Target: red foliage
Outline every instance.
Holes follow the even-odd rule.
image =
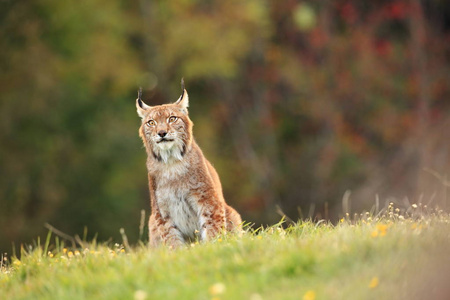
[[[376,41],[375,40],[374,47],[375,51],[379,56],[383,56],[384,57],[390,55],[392,51],[392,45],[390,41],[384,39],[380,39]]]
[[[321,28],[317,27],[310,32],[309,36],[309,40],[312,47],[318,49],[325,47],[327,42],[328,42],[328,38],[324,31]]]
[[[395,1],[395,2],[387,4],[384,8],[384,13],[385,17],[389,19],[400,20],[404,19],[407,15],[409,11],[409,6],[406,2],[402,1]]]
[[[340,10],[340,14],[344,21],[349,24],[353,24],[356,22],[358,15],[358,13],[352,3],[348,2],[341,6]]]

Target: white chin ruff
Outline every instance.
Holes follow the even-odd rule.
[[[157,150],[158,148],[158,153],[164,163],[169,163],[175,161],[180,161],[183,159],[182,152],[182,145],[179,145],[179,142],[175,141],[166,142],[158,143],[156,145]]]

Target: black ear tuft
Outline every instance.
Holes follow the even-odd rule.
[[[141,100],[142,99],[138,99],[138,104],[140,108],[144,109],[143,104]]]
[[[142,87],[139,87],[138,94],[138,99],[137,97],[139,108],[140,106],[143,110],[144,108],[145,110],[144,105],[142,101]]]
[[[176,102],[176,103],[180,103],[183,99],[185,92],[185,88],[184,79],[182,76],[181,81],[181,83],[182,93],[180,97]]]
[[[142,87],[139,87],[138,94],[138,99],[141,100],[142,96]]]

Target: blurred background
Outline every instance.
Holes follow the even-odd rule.
[[[12,244],[30,243],[40,235],[46,236],[45,222],[72,236],[88,230],[87,239],[98,233],[98,241],[120,240],[119,229],[123,227],[131,243],[138,240],[141,209],[150,210],[145,162],[146,154],[137,133],[140,122],[135,109],[136,90],[142,85],[144,99],[150,106],[175,101],[180,93],[180,78],[184,77],[190,97],[190,113],[197,141],[220,174],[227,202],[238,209],[245,220],[260,225],[279,221],[281,211],[294,220],[308,217],[335,221],[346,211],[354,212],[371,211],[378,200],[380,207],[389,200],[404,204],[420,203],[447,208],[450,172],[450,2],[442,0],[419,1],[415,0],[382,1],[340,0],[336,1],[214,0],[151,1],[145,0],[34,0],[26,1],[0,0],[0,250],[8,252]]]

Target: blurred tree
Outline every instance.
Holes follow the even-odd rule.
[[[66,1],[48,1],[11,2],[2,1],[0,38],[2,49],[0,56],[1,71],[0,78],[0,128],[0,174],[1,206],[0,210],[1,244],[31,240],[38,233],[43,232],[45,222],[56,223],[62,229],[72,234],[82,231],[85,225],[105,238],[118,232],[119,223],[140,213],[136,206],[137,194],[130,181],[121,182],[120,178],[131,175],[129,179],[146,182],[135,175],[134,167],[140,167],[130,150],[139,145],[135,138],[136,126],[130,101],[125,101],[129,89],[136,86],[136,77],[141,72],[128,41],[130,29],[125,21],[128,17],[118,3]],[[130,203],[123,201],[133,195]]]
[[[0,3],[0,167],[0,247],[7,247],[10,241],[28,241],[43,230],[45,221],[70,234],[80,233],[86,225],[92,234],[98,231],[100,239],[117,238],[120,226],[126,228],[131,240],[137,237],[139,209],[149,209],[144,155],[137,133],[139,123],[133,101],[137,86],[144,86],[146,101],[153,105],[175,100],[178,96],[180,78],[184,75],[191,98],[191,113],[198,142],[219,171],[227,200],[241,211],[245,219],[258,223],[269,223],[278,220],[276,205],[293,219],[300,215],[336,219],[341,211],[341,197],[347,189],[353,190],[353,209],[371,209],[375,195],[405,197],[417,202],[420,194],[429,197],[434,193],[445,202],[447,197],[446,176],[450,170],[450,140],[448,136],[450,83],[450,4],[440,0],[359,1],[355,0],[323,1],[220,1],[216,0],[150,1],[76,1],[34,0],[24,3],[8,0]]]

